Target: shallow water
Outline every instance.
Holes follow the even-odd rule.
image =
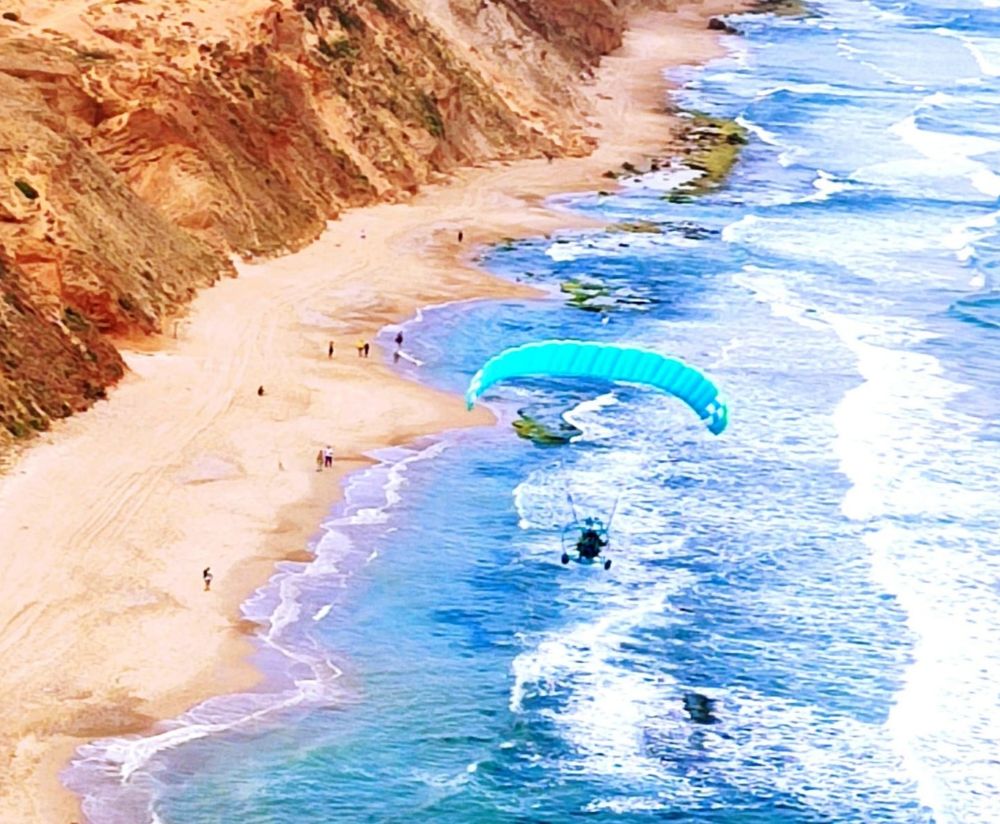
[[[637,388],[536,381],[501,387],[487,395],[505,424],[384,452],[383,464],[352,479],[344,506],[331,513],[313,565],[289,564],[245,609],[271,625],[258,661],[273,676],[267,693],[214,699],[152,738],[95,742],[67,775],[94,821],[233,822],[365,821],[524,822],[569,820],[759,822],[894,821],[991,822],[1000,788],[1000,551],[1000,508],[995,491],[1000,437],[1000,126],[1000,10],[995,2],[829,2],[805,20],[741,17],[729,57],[683,75],[682,104],[742,121],[753,137],[727,186],[690,204],[664,200],[664,174],[631,180],[619,194],[556,198],[558,204],[608,221],[653,220],[663,233],[573,232],[486,250],[485,267],[547,287],[550,299],[528,302],[480,302],[426,310],[406,328],[414,378],[459,391],[482,360],[506,346],[552,335],[637,343],[681,357],[709,372],[730,399],[730,430],[714,439],[684,406]],[[582,512],[615,513],[612,570],[559,564],[559,530],[571,519],[567,489]],[[522,407],[554,421],[560,412],[583,433],[569,446],[540,448],[516,437],[508,423]],[[591,277],[607,291],[608,312],[583,312],[558,291],[561,282]],[[708,718],[692,710],[692,692],[714,702]]]

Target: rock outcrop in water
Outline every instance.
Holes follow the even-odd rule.
[[[84,408],[124,373],[110,337],[155,332],[202,287],[233,273],[231,254],[252,258],[292,251],[311,241],[345,207],[410,196],[420,185],[461,164],[490,159],[587,152],[590,147],[572,85],[600,56],[621,44],[624,0],[94,0],[7,0],[0,23],[0,442],[47,427],[50,419]]]

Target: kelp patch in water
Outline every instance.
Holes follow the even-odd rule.
[[[637,308],[646,307],[654,303],[652,299],[629,287],[618,287],[613,289],[600,280],[588,277],[582,277],[563,281],[560,285],[560,291],[569,296],[567,303],[585,311],[600,313],[612,312],[625,307]]]
[[[512,424],[518,436],[542,446],[552,446],[568,443],[575,437],[582,434],[581,430],[566,421],[561,415],[564,410],[560,410],[552,421],[542,421],[536,410],[530,411],[521,408],[518,412],[519,417]],[[551,416],[541,410],[540,414],[547,418]]]
[[[560,286],[560,291],[569,296],[568,303],[586,311],[600,312],[613,308],[614,303],[610,298],[609,289],[599,280],[581,277],[564,281]]]

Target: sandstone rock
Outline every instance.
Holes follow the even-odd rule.
[[[730,25],[725,21],[720,18],[713,17],[708,20],[708,30],[719,31],[731,34],[739,34],[738,30]]]
[[[48,428],[50,420],[84,409],[104,394],[106,386],[120,378],[124,370],[121,359],[111,343],[79,313],[67,308],[61,316],[42,311],[35,305],[29,292],[30,280],[6,256],[0,248],[0,452],[4,443]]]

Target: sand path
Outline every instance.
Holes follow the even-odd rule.
[[[488,413],[466,414],[461,401],[397,378],[376,350],[368,361],[357,358],[353,343],[425,305],[463,297],[513,294],[515,289],[456,261],[481,240],[547,232],[567,225],[567,217],[544,210],[538,199],[548,192],[608,186],[599,173],[670,145],[670,120],[663,113],[662,66],[703,61],[720,51],[703,18],[726,4],[710,0],[671,15],[651,14],[637,21],[620,53],[606,60],[590,93],[601,147],[588,159],[525,162],[463,171],[445,186],[429,187],[410,202],[348,212],[314,245],[294,256],[240,269],[240,276],[201,294],[185,318],[126,356],[133,371],[110,398],[40,439],[0,483],[0,729],[0,821],[68,821],[78,815],[75,799],[58,784],[57,773],[76,745],[100,735],[148,729],[154,719],[175,715],[210,694],[248,688],[258,677],[245,660],[251,644],[240,621],[239,604],[271,574],[275,560],[301,555],[339,490],[339,477],[365,463],[364,452],[450,427],[490,424]],[[315,472],[314,456],[326,442],[337,451],[336,472]],[[212,593],[202,591],[201,570],[210,564],[216,576]],[[325,356],[331,338],[338,344],[335,359]],[[466,231],[463,246],[454,241],[459,226]]]

